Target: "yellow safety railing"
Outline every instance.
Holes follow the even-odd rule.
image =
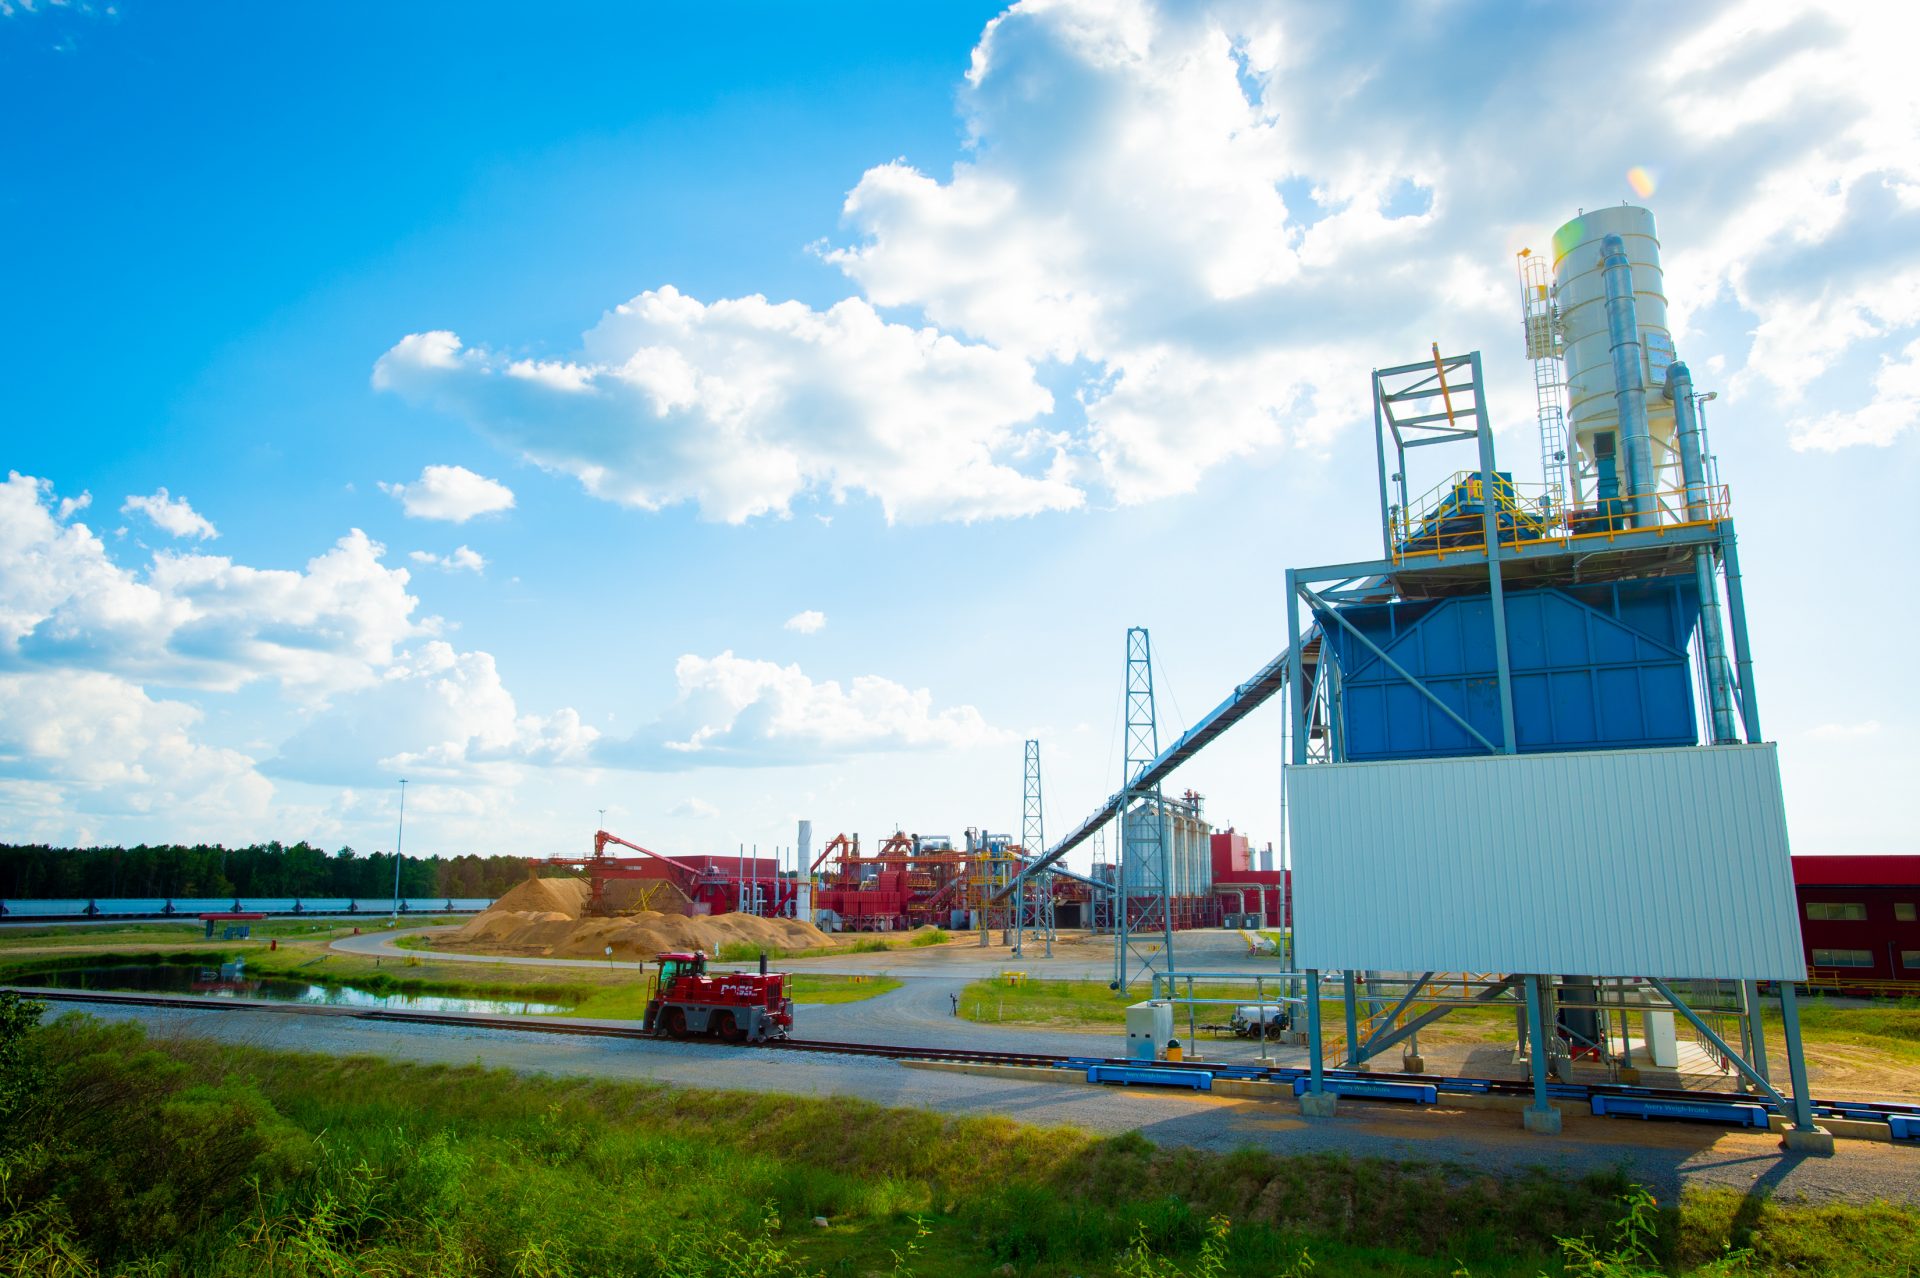
[[[1662,489],[1646,495],[1640,525],[1630,526],[1623,501],[1599,502],[1579,510],[1567,510],[1559,496],[1539,487],[1496,481],[1494,496],[1498,537],[1502,547],[1524,548],[1544,544],[1588,544],[1608,542],[1626,534],[1654,533],[1715,524],[1731,516],[1730,493],[1725,485],[1708,485],[1698,488],[1690,502],[1687,489]],[[1394,563],[1425,559],[1440,562],[1451,554],[1484,552],[1488,543],[1480,504],[1483,482],[1480,472],[1462,471],[1445,480],[1393,516]]]

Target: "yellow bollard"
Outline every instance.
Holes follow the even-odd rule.
[[[1183,1060],[1183,1049],[1177,1039],[1169,1039],[1166,1048],[1165,1059],[1170,1062],[1179,1062]]]

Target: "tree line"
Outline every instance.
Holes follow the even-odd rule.
[[[347,846],[331,853],[304,840],[290,845],[275,841],[230,849],[220,845],[141,845],[134,847],[57,848],[44,845],[0,844],[0,899],[84,898],[343,897],[390,898],[394,889],[395,857],[387,853],[362,854]],[[400,858],[400,895],[411,899],[498,897],[528,877],[528,863],[523,857],[466,855]]]

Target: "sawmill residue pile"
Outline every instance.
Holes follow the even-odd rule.
[[[456,950],[550,957],[603,958],[610,946],[615,960],[650,960],[662,951],[700,949],[714,955],[724,945],[743,944],[771,950],[795,950],[832,945],[834,939],[809,923],[791,919],[768,919],[741,913],[697,917],[684,912],[687,899],[670,885],[653,882],[609,882],[604,889],[608,906],[616,912],[612,917],[585,917],[589,885],[578,879],[534,879],[518,885],[467,924],[436,940],[438,947]],[[645,903],[666,908],[630,910],[645,892]],[[672,894],[669,901],[658,895],[661,888]]]

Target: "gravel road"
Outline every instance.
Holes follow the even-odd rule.
[[[1023,1081],[912,1068],[885,1060],[690,1044],[617,1041],[490,1029],[380,1023],[340,1013],[230,1006],[219,1010],[93,1006],[86,1010],[104,1019],[139,1021],[158,1034],[188,1034],[276,1050],[372,1055],[426,1064],[482,1065],[530,1074],[606,1077],[710,1088],[856,1097],[884,1105],[918,1106],[945,1113],[1001,1115],[1041,1125],[1071,1125],[1106,1136],[1134,1130],[1161,1144],[1222,1151],[1251,1146],[1286,1154],[1334,1151],[1360,1156],[1452,1163],[1484,1173],[1537,1164],[1566,1176],[1619,1166],[1666,1198],[1687,1185],[1716,1185],[1759,1194],[1815,1201],[1886,1199],[1920,1201],[1920,1150],[1849,1140],[1831,1160],[1781,1155],[1775,1137],[1690,1126],[1597,1119],[1567,1110],[1565,1133],[1554,1138],[1525,1135],[1511,1112],[1419,1111],[1348,1102],[1332,1120],[1304,1120],[1291,1106],[1206,1096]],[[941,1042],[991,1046],[987,1034],[1016,1036],[1023,1050],[1047,1050],[1046,1036],[975,1025],[963,1040],[952,1033],[962,1024],[939,1016],[945,991],[932,982],[916,982],[871,1003],[809,1009],[808,1038],[837,1036],[834,1017],[865,1006],[858,1036],[865,1041],[910,1042],[939,1028]],[[1098,1037],[1059,1035],[1082,1052]]]

